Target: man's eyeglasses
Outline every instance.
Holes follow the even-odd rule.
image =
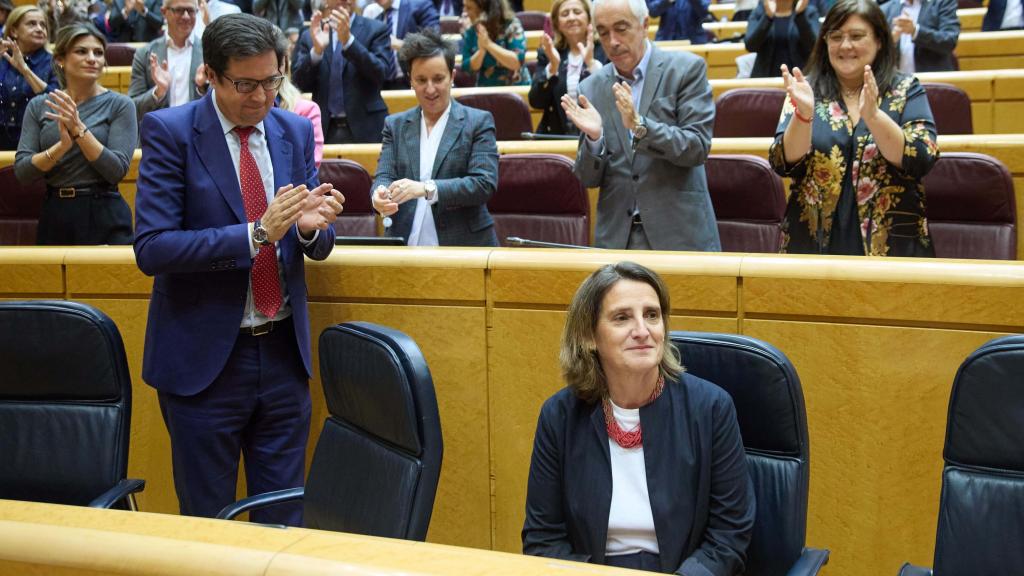
[[[826,39],[829,44],[837,46],[842,44],[845,40],[849,40],[850,44],[857,45],[864,43],[870,36],[869,32],[861,31],[856,31],[848,33],[844,33],[839,31],[831,31],[826,37]]]
[[[245,94],[253,92],[259,85],[266,91],[273,91],[280,88],[286,76],[281,75],[273,76],[260,81],[252,80],[234,80],[224,74],[222,76],[234,84],[235,89],[238,93]]]
[[[195,16],[198,11],[196,8],[186,7],[170,7],[167,9],[177,17],[180,17],[186,14],[190,16]]]

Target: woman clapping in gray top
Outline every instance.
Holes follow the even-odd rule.
[[[137,122],[134,104],[127,96],[108,90],[99,84],[105,64],[106,38],[90,24],[76,23],[63,28],[58,32],[53,59],[55,69],[63,89],[35,97],[27,107],[15,162],[15,174],[23,184],[44,176],[47,186],[47,194],[39,222],[37,244],[48,245],[129,244],[133,241],[131,211],[116,187],[128,170],[137,141]]]

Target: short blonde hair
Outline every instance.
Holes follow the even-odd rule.
[[[555,0],[550,11],[550,18],[554,35],[554,42],[557,49],[566,49],[570,48],[566,39],[564,38],[559,30],[559,23],[558,16],[563,4],[571,0]],[[593,10],[590,0],[577,0],[581,2],[588,17],[588,23],[593,24]]]
[[[43,17],[43,26],[48,30],[48,25],[46,15],[38,6],[32,5],[22,5],[16,7],[10,13],[4,25],[3,37],[10,40],[14,40],[12,34],[25,16],[34,11],[40,13]]]
[[[559,357],[562,374],[567,384],[582,401],[592,403],[605,398],[608,393],[606,378],[601,365],[596,346],[596,329],[604,297],[611,288],[621,280],[629,280],[645,283],[652,287],[658,297],[666,339],[659,367],[660,374],[667,379],[674,379],[684,370],[678,352],[668,339],[669,329],[670,299],[667,287],[655,272],[634,262],[624,261],[618,263],[606,265],[592,273],[580,286],[570,304],[563,333]]]

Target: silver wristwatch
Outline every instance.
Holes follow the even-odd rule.
[[[428,201],[432,201],[436,197],[437,191],[437,186],[434,180],[428,180],[424,182],[424,186],[425,196]]]
[[[267,245],[271,245],[272,243],[269,239],[268,233],[261,223],[261,222],[258,218],[254,223],[252,235],[253,239],[256,243],[264,246]]]
[[[643,139],[647,134],[648,131],[646,123],[646,119],[642,116],[638,115],[635,120],[635,124],[631,132],[632,132],[633,140],[636,141]]]

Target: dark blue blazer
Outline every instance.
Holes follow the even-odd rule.
[[[439,15],[431,0],[402,0],[399,10],[396,36],[402,40],[408,33],[415,33],[425,28],[439,29]]]
[[[917,35],[914,41],[915,73],[927,72],[952,71],[956,69],[953,57],[953,53],[956,47],[961,27],[957,12],[958,0],[923,0],[917,22]],[[889,23],[901,13],[901,0],[889,0],[881,6],[886,18]],[[900,46],[896,45],[897,59]]]
[[[646,0],[651,17],[659,17],[660,21],[655,40],[676,40],[689,39],[692,44],[701,44],[709,42],[709,34],[703,29],[702,24],[709,13],[710,0]]]
[[[756,78],[781,76],[781,71],[772,67],[776,57],[775,30],[774,19],[768,19],[762,3],[758,3],[751,12],[749,17],[744,41],[746,49],[757,54],[750,77]],[[797,67],[804,68],[813,48],[820,29],[819,14],[814,3],[809,3],[805,10],[798,14],[794,13],[787,26],[787,41],[789,52],[795,59],[786,63],[790,69]]]
[[[498,155],[493,118],[489,112],[465,106],[452,99],[450,114],[436,154],[432,172],[437,187],[438,201],[431,206],[439,243],[443,246],[498,246],[493,219],[486,206],[496,189],[498,178]],[[391,182],[405,178],[419,181],[421,107],[417,107],[388,117],[374,181],[370,193],[379,186],[388,186]],[[393,223],[387,235],[408,238],[412,228],[416,202],[404,202],[392,217]]]
[[[387,115],[387,107],[380,93],[384,80],[393,75],[393,58],[390,43],[390,32],[382,22],[354,15],[351,21],[351,33],[355,39],[352,45],[343,51],[345,61],[343,74],[345,110],[351,130],[357,141],[371,143],[381,141],[384,121]],[[330,121],[328,102],[330,90],[330,72],[334,54],[329,45],[324,51],[323,57],[317,64],[313,64],[310,57],[312,43],[308,29],[302,33],[295,47],[292,57],[293,67],[292,78],[295,85],[303,92],[312,92],[313,99],[321,108],[323,129],[327,133]]]
[[[640,409],[646,477],[660,555],[661,571],[704,576],[732,576],[742,573],[755,516],[754,492],[732,400],[724,390],[702,379],[683,373],[678,382],[667,380],[662,396]],[[522,533],[524,554],[604,564],[612,489],[612,476],[607,433],[601,403],[588,404],[578,399],[568,387],[546,400],[539,415],[529,475],[525,523]]]
[[[140,270],[154,278],[145,341],[142,378],[150,385],[167,393],[190,396],[206,389],[221,372],[238,337],[248,290],[251,262],[246,216],[238,179],[211,96],[180,106],[154,111],[144,117],[141,129],[142,159],[137,183],[135,255]],[[273,167],[275,188],[288,184],[317,186],[312,125],[307,119],[273,107],[263,122]],[[306,248],[299,241],[295,226],[278,243],[296,338],[307,373],[311,373],[309,325],[303,255],[320,261],[333,249],[334,229],[321,230],[316,241]]]
[[[982,31],[997,31],[1001,29],[1003,19],[1005,14],[1006,6],[1006,0],[990,0],[982,24]]]

